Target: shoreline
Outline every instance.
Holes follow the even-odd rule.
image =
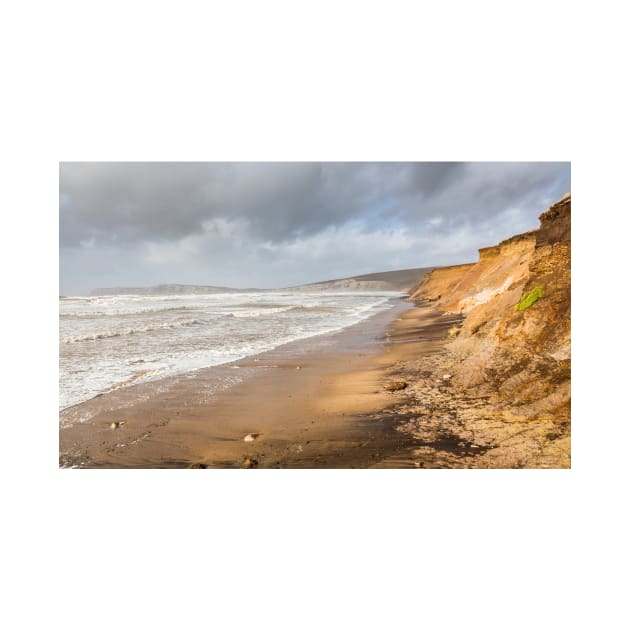
[[[60,430],[59,467],[102,468],[562,468],[570,468],[570,437],[566,439],[556,417],[542,417],[533,422],[487,393],[474,392],[451,377],[459,360],[448,351],[449,331],[465,319],[460,315],[445,313],[428,300],[417,304],[403,299],[394,308],[342,330],[289,344],[246,359],[177,377],[129,387],[95,398],[61,413],[91,414],[91,418]],[[217,390],[215,384],[225,378],[233,378],[227,389]],[[112,422],[122,422],[119,428],[111,429]]]
[[[241,467],[248,457],[259,467],[364,467],[379,457],[399,449],[408,439],[390,426],[377,422],[366,428],[364,415],[386,406],[391,395],[378,388],[383,366],[382,353],[387,342],[386,336],[394,321],[414,307],[402,299],[393,308],[341,330],[290,343],[275,349],[227,364],[124,388],[101,395],[60,412],[60,467],[169,467]],[[243,437],[249,433],[259,435],[252,443],[243,442]],[[122,422],[118,429],[110,429],[111,422]],[[64,420],[74,422],[73,426],[64,426]]]

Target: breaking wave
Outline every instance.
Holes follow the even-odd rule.
[[[238,294],[134,296],[126,295],[91,297],[60,297],[60,347],[60,410],[104,393],[168,376],[190,373],[202,368],[222,364],[273,349],[283,344],[343,329],[388,308],[399,292],[365,292],[329,294],[318,292],[304,293],[249,293]]]
[[[170,322],[159,324],[149,325],[132,328],[109,330],[89,334],[79,335],[74,335],[60,338],[60,342],[64,344],[77,343],[87,341],[95,341],[101,339],[130,335],[158,330],[192,326],[199,325],[205,325],[207,321],[196,319],[177,322]]]

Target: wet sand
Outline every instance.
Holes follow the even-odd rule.
[[[414,467],[412,437],[397,430],[397,420],[387,410],[401,405],[406,391],[388,392],[385,387],[396,379],[396,364],[440,351],[453,320],[426,307],[418,308],[401,301],[395,308],[342,331],[286,345],[272,351],[229,364],[114,391],[60,412],[60,466],[95,468],[315,468]],[[243,441],[248,434],[254,435],[253,441]],[[121,423],[113,430],[111,423]]]

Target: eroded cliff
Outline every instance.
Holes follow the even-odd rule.
[[[412,382],[412,392],[417,409],[429,411],[407,421],[406,429],[427,445],[423,455],[429,458],[428,465],[492,467],[570,467],[571,291],[571,198],[569,194],[540,215],[540,229],[515,236],[495,246],[481,249],[478,263],[436,269],[425,276],[411,294],[415,301],[453,318],[461,315],[461,320],[450,328],[444,353],[417,367],[423,370]],[[445,453],[433,448],[446,433],[458,444],[469,443],[474,435],[476,452]],[[412,365],[406,365],[410,377]]]

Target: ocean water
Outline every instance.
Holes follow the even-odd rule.
[[[289,342],[339,330],[357,323],[393,306],[400,293],[390,292],[312,293],[298,292],[239,293],[144,296],[136,295],[120,295],[93,297],[60,297],[60,410],[106,392],[130,385],[225,363],[263,352]]]

